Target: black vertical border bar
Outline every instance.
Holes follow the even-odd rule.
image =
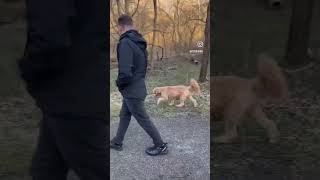
[[[215,16],[216,0],[209,0],[210,18],[210,38],[209,55],[210,75],[210,99],[210,106],[212,106],[213,104],[213,95],[212,93],[214,88],[212,83],[211,82],[211,78],[212,78],[214,73],[213,68],[214,45],[215,37],[214,30],[216,23]],[[214,156],[214,148],[212,140],[213,132],[212,133],[213,127],[213,118],[211,110],[212,108],[210,107],[209,120],[210,118],[210,179],[213,179],[213,175],[214,171],[213,166]]]
[[[110,138],[110,82],[111,84],[110,79],[110,2],[112,1],[106,0],[102,0],[100,1],[104,1],[104,9],[101,11],[104,11],[105,21],[106,25],[104,26],[106,34],[105,41],[106,61],[106,66],[107,82],[105,82],[107,85],[107,89],[106,93],[107,99],[106,120],[108,121],[107,124],[108,128],[107,126],[108,133],[107,131],[107,142],[109,142]],[[110,149],[108,145],[109,144],[106,144],[107,148],[108,160],[108,162],[106,162],[109,174],[107,179],[110,179]]]

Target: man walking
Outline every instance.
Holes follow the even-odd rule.
[[[120,116],[120,122],[116,136],[112,139],[110,147],[116,150],[122,151],[122,143],[131,119],[131,116],[135,117],[140,126],[144,129],[153,140],[154,146],[146,149],[146,153],[153,156],[167,154],[168,151],[166,142],[164,143],[157,129],[150,119],[144,107],[144,101],[147,94],[145,82],[145,78],[147,69],[147,43],[139,32],[133,28],[133,21],[131,17],[127,15],[122,15],[118,20],[118,28],[121,35],[117,48],[118,68],[119,69],[116,84],[123,97],[123,101]]]
[[[26,83],[27,89],[41,110],[43,115],[40,125],[40,130],[37,148],[32,162],[31,173],[33,180],[67,180],[67,172],[71,169],[83,180],[106,180],[108,176],[108,150],[106,145],[108,141],[108,124],[106,119],[108,82],[107,63],[107,29],[108,1],[68,0],[26,0],[27,12],[27,42],[24,55],[19,62],[22,77]]]

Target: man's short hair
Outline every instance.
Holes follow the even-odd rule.
[[[118,19],[118,25],[123,26],[132,26],[133,24],[133,20],[131,16],[127,15],[121,15]]]

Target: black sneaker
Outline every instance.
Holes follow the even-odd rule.
[[[114,143],[116,142],[111,142],[110,144],[110,148],[118,151],[122,151],[123,150],[122,145],[123,144]]]
[[[168,150],[167,143],[165,143],[160,146],[156,146],[150,147],[146,149],[146,153],[151,156],[164,155],[168,153]]]

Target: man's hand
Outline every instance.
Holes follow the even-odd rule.
[[[50,79],[50,78],[55,77],[63,71],[63,69],[65,61],[66,53],[66,49],[62,48],[59,49],[49,50],[36,51],[32,49],[28,50],[23,57],[21,57],[18,61],[19,71],[20,69],[20,74],[23,80],[25,80],[28,84],[32,83],[33,84],[37,84],[45,82]]]

